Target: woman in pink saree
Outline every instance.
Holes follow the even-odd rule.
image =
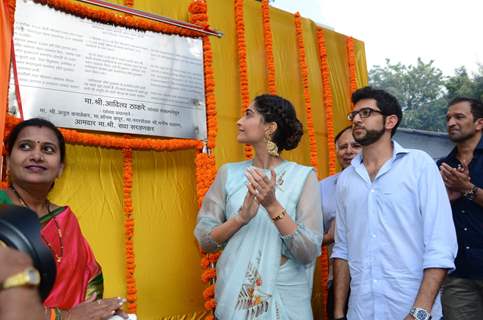
[[[97,262],[92,250],[83,235],[76,217],[68,206],[58,206],[48,200],[48,193],[52,188],[56,178],[60,176],[64,167],[65,155],[65,143],[61,132],[50,122],[42,119],[34,118],[20,123],[12,130],[5,142],[7,157],[7,173],[9,180],[9,188],[0,191],[0,204],[25,206],[36,212],[41,224],[41,237],[52,253],[56,262],[57,274],[54,286],[44,302],[46,319],[90,320],[107,319],[118,312],[124,319],[125,315],[119,310],[124,301],[120,298],[102,299],[103,291],[103,279],[101,267]]]

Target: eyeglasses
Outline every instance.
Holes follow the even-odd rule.
[[[353,121],[355,117],[355,116],[359,114],[361,118],[367,118],[369,117],[374,113],[384,114],[381,111],[366,107],[367,108],[363,108],[357,111],[354,111],[347,114],[347,118],[349,121]]]

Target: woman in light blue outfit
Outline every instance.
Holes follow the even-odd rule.
[[[305,320],[312,319],[311,301],[312,281],[315,260],[320,254],[323,230],[320,196],[316,174],[312,168],[281,159],[278,153],[283,150],[291,150],[297,146],[303,133],[302,127],[290,102],[276,95],[262,95],[257,97],[241,119],[237,122],[239,143],[252,145],[256,153],[253,160],[226,164],[221,167],[213,184],[205,197],[199,213],[195,234],[203,250],[211,252],[224,248],[217,264],[217,278],[215,296],[217,303],[215,315],[218,320],[256,319]]]

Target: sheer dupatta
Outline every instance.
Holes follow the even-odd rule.
[[[288,319],[293,310],[286,310],[286,306],[281,300],[279,285],[283,285],[278,279],[282,254],[289,258],[290,270],[307,281],[307,285],[301,286],[304,295],[308,293],[307,305],[303,306],[311,318],[310,301],[310,285],[312,273],[306,271],[305,265],[310,266],[314,259],[319,255],[322,231],[322,216],[320,212],[320,200],[317,181],[312,169],[292,162],[285,161],[275,168],[277,179],[276,196],[278,200],[298,226],[296,232],[292,235],[282,237],[265,209],[261,206],[256,216],[246,225],[239,230],[224,244],[224,250],[217,263],[217,279],[215,296],[217,303],[215,314],[218,319]],[[204,250],[213,251],[220,247],[210,237],[211,230],[237,213],[247,192],[245,170],[251,165],[251,161],[227,164],[221,168],[216,180],[208,193],[198,216],[198,223],[194,232]],[[314,189],[316,197],[312,204],[308,205],[309,209],[301,215],[299,201],[309,176]],[[265,173],[270,176],[268,169]]]

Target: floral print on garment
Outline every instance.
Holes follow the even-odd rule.
[[[261,275],[258,271],[261,255],[261,251],[260,251],[256,260],[256,263],[249,263],[245,277],[245,283],[243,284],[239,294],[236,306],[236,310],[246,310],[246,319],[249,320],[256,319],[262,314],[267,312],[271,301],[272,295],[264,292],[261,289],[263,282]]]

